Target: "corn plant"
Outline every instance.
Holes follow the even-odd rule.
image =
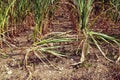
[[[74,0],[75,5],[76,4],[79,11],[80,17],[80,28],[83,32],[86,38],[87,39],[83,40],[83,46],[80,62],[77,64],[82,63],[85,61],[85,57],[87,54],[89,50],[90,43],[90,39],[94,40],[93,41],[93,42],[100,51],[105,58],[110,61],[113,61],[111,60],[106,56],[104,52],[99,45],[96,39],[96,36],[103,40],[103,41],[107,41],[107,42],[111,41],[115,43],[119,46],[120,46],[119,40],[116,39],[112,37],[105,34],[94,32],[89,30],[89,26],[91,25],[88,25],[88,22],[90,14],[92,8],[93,0]]]
[[[61,47],[62,46],[50,46],[50,44],[62,42],[71,42],[76,41],[76,39],[65,37],[61,37],[66,34],[64,33],[57,33],[59,34],[52,36],[54,37],[49,37],[49,35],[46,36],[42,39],[41,39],[33,44],[33,46],[31,47],[26,48],[26,53],[24,62],[25,66],[29,73],[29,75],[27,79],[31,79],[32,78],[32,74],[30,70],[29,71],[28,61],[28,57],[31,52],[39,59],[40,59],[41,62],[47,66],[47,67],[51,67],[55,69],[60,70],[60,68],[59,68],[54,65],[48,60],[44,54],[47,53],[48,53],[55,56],[60,57],[58,58],[65,57],[65,55],[64,55],[60,52],[55,49],[57,49]],[[44,58],[47,62],[47,63],[43,61],[45,60],[41,59]],[[48,65],[49,63],[49,66]]]
[[[5,39],[5,35],[3,34],[7,33],[8,29],[9,19],[9,14],[11,11],[11,9],[14,5],[16,1],[16,0],[11,1],[9,0],[7,2],[3,1],[0,1],[0,18],[1,16],[0,21],[0,39]],[[6,32],[5,30],[6,28]]]
[[[66,32],[57,32],[55,33],[47,34],[44,36],[45,37],[41,39],[33,44],[33,46],[26,49],[25,62],[26,68],[28,65],[28,60],[27,62],[28,58],[28,55],[32,52],[33,52],[35,56],[39,59],[45,64],[47,64],[42,60],[41,56],[45,57],[44,54],[48,53],[58,57],[61,58],[61,57],[65,57],[65,55],[64,55],[59,51],[55,50],[57,49],[61,47],[62,46],[53,46],[55,45],[50,46],[50,44],[56,43],[67,42],[72,42],[78,40],[75,38],[70,37],[72,36],[67,37],[69,36],[66,36]],[[49,61],[47,58],[45,58],[52,67],[54,67]],[[53,37],[50,37],[51,36]]]
[[[34,40],[38,32],[40,36],[42,33],[43,27],[46,27],[48,23],[47,24],[48,20],[49,16],[48,18],[49,12],[52,8],[51,9],[53,2],[54,4],[55,0],[43,0],[45,1],[41,0],[35,0],[37,1],[33,1],[34,7],[34,11],[35,17],[36,25],[34,29]]]
[[[18,23],[22,23],[22,22],[27,14],[30,12],[31,12],[33,5],[32,1],[30,0],[17,0],[14,8],[14,15],[13,15],[15,19],[16,24],[18,21]]]
[[[89,1],[85,0],[74,0],[75,5],[76,4],[79,11],[80,16],[80,20],[78,21],[80,21],[80,25],[81,25],[79,29],[83,31],[86,38],[86,39],[83,40],[83,46],[81,58],[80,63],[84,62],[85,58],[85,56],[88,52],[89,44],[87,43],[89,42],[88,39],[87,31],[88,33],[87,25],[89,17],[89,16],[91,9],[92,0],[87,0]]]
[[[31,8],[30,1],[28,0],[23,1],[25,0],[16,0],[18,1],[14,0],[12,1],[10,0],[6,1],[0,1],[0,7],[1,5],[0,10],[0,17],[1,15],[0,21],[0,25],[1,29],[0,29],[2,32],[3,34],[3,32],[8,33],[5,31],[8,31],[10,29],[9,26],[12,28],[13,26],[18,27],[16,25],[20,23],[22,23],[22,22],[27,14],[28,10],[29,12]]]

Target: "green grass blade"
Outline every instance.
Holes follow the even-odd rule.
[[[62,46],[54,46],[50,47],[44,47],[45,50],[50,50],[60,48]]]
[[[37,45],[40,45],[50,43],[55,43],[64,42],[68,42],[76,40],[72,38],[62,38],[60,39],[47,39],[49,40],[45,39],[47,40],[43,40],[39,42],[34,43]]]
[[[59,57],[66,56],[59,53],[61,52],[51,50],[47,50],[43,48],[42,48],[38,50],[40,50],[40,51],[49,53],[58,57]]]
[[[95,32],[91,31],[90,33],[89,31],[89,34],[102,37],[107,40],[113,41],[115,43],[119,46],[120,46],[119,40],[120,41],[120,40],[117,39],[115,38],[102,33]]]

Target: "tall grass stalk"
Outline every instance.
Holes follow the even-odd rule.
[[[48,24],[49,12],[52,8],[51,7],[53,4],[55,0],[43,0],[45,1],[41,0],[35,0],[37,1],[33,1],[34,5],[34,10],[36,25],[34,31],[34,38],[38,37],[37,36],[37,34],[38,32],[40,37],[41,36],[43,29],[44,26],[45,28]]]
[[[8,21],[9,17],[9,13],[11,9],[11,7],[15,4],[16,0],[12,0],[14,1],[7,1],[9,2],[1,1],[0,2],[0,40],[1,44],[0,42],[2,48],[2,43],[4,38],[5,40],[5,35],[4,34],[8,31],[5,31],[5,27],[7,30],[8,28],[9,19]]]

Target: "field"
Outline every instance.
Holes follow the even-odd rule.
[[[1,0],[0,3],[0,61],[0,80],[120,80],[120,1],[118,0],[60,0],[33,0],[35,1],[29,0]]]

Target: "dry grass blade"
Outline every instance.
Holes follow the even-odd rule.
[[[89,50],[89,44],[88,39],[85,39],[83,45],[81,57],[80,61],[82,64],[85,60],[85,56],[88,54]]]
[[[28,56],[32,50],[29,48],[30,49],[26,49],[26,53],[24,63],[26,67],[28,64]]]
[[[55,70],[56,68],[46,57],[41,51],[38,51],[46,60],[50,65],[51,68],[52,66]],[[48,68],[50,66],[46,63],[40,58],[41,61],[46,65],[47,65]],[[38,54],[38,56],[39,56],[39,55]]]
[[[26,66],[28,72],[28,76],[26,80],[32,80],[33,75],[31,69],[31,67],[30,66]]]
[[[80,62],[78,62],[71,65],[73,66],[78,65],[83,63],[86,59],[87,58],[85,58],[89,51],[89,46],[90,48],[88,39],[86,39],[80,42],[82,42],[82,51],[81,55]]]
[[[119,56],[117,60],[116,61],[117,64],[120,60],[120,46],[119,48],[119,53],[118,51]]]
[[[0,50],[0,55],[3,57],[7,57],[9,56]]]
[[[108,58],[100,47],[96,40],[95,39],[92,35],[90,35],[93,41],[102,54],[105,58],[106,59],[111,62],[115,62],[114,61]]]

